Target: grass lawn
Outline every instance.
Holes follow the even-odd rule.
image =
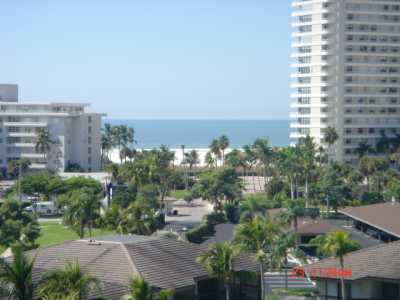
[[[185,195],[189,192],[186,190],[175,190],[170,193],[170,196],[176,199],[184,199]]]
[[[64,241],[78,239],[78,235],[71,229],[58,222],[54,221],[40,222],[41,228],[41,235],[36,241],[40,247],[44,247],[52,245],[61,243]],[[113,233],[112,231],[97,229],[93,229],[93,235],[96,236],[108,235]]]

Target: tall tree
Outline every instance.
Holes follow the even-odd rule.
[[[261,283],[262,299],[265,299],[265,286],[263,278],[265,271],[265,267],[268,262],[271,266],[273,254],[273,245],[278,235],[279,229],[278,225],[269,221],[264,217],[258,215],[248,222],[240,224],[237,228],[235,234],[235,241],[241,249],[243,251],[250,255],[255,255],[255,258],[259,265]]]
[[[101,144],[101,159],[103,166],[106,158],[108,162],[109,161],[111,160],[109,155],[112,149],[115,145],[115,142],[113,134],[113,128],[111,124],[107,123],[106,123],[102,129]]]
[[[234,247],[230,244],[226,242],[220,243],[211,244],[207,250],[198,257],[198,262],[203,265],[203,266],[210,275],[219,279],[223,281],[225,287],[226,295],[226,300],[230,300],[231,298],[230,290],[231,286],[231,282],[233,279],[235,274],[234,265],[234,261],[236,254]]]
[[[264,199],[260,199],[254,195],[248,195],[245,199],[240,202],[239,206],[240,218],[240,222],[242,223],[247,222],[251,220],[257,216],[266,216],[267,209],[271,208],[269,203]]]
[[[325,127],[324,134],[324,138],[327,144],[331,147],[339,138],[339,136],[335,128],[330,126],[326,128]]]
[[[55,143],[54,142],[51,138],[50,131],[46,128],[38,128],[36,134],[37,134],[36,138],[35,151],[44,155],[43,156],[44,161],[46,161],[46,159],[47,155],[51,148],[51,145]]]
[[[369,154],[373,154],[375,153],[375,149],[366,141],[361,141],[358,145],[354,150],[355,153],[358,154],[359,158],[360,159],[365,156]]]
[[[274,155],[274,153],[269,143],[269,140],[265,138],[258,138],[254,143],[252,146],[253,152],[257,160],[261,165],[263,171],[264,185],[266,185],[267,184],[266,179],[268,174],[267,174],[273,159]]]
[[[309,183],[311,179],[312,175],[315,171],[316,167],[316,162],[315,160],[317,151],[316,149],[316,145],[314,142],[313,138],[308,135],[307,134],[306,138],[300,140],[299,146],[299,150],[301,158],[301,164],[303,172],[305,185],[304,189],[305,193],[306,207],[308,207],[309,201]]]
[[[371,157],[365,156],[360,159],[359,164],[359,170],[361,174],[361,175],[365,177],[367,186],[367,190],[370,191],[371,189],[371,178],[375,175],[379,174],[379,172],[387,170],[389,166],[385,159],[378,157]]]
[[[214,139],[211,143],[209,147],[211,155],[212,153],[214,157],[215,168],[216,167],[218,167],[218,161],[221,160],[222,154],[220,146],[220,143],[218,139]]]
[[[288,290],[288,259],[289,251],[296,246],[296,235],[292,233],[285,232],[280,230],[272,244],[273,251],[272,252],[272,264],[280,270],[284,269],[285,277],[285,289]]]
[[[200,174],[198,182],[195,184],[194,188],[199,195],[204,199],[206,199],[213,203],[215,210],[220,210],[224,209],[222,203],[224,200],[231,203],[240,197],[242,192],[242,187],[241,182],[234,169],[225,167],[224,168],[215,170],[207,171]]]
[[[8,247],[17,242],[21,243],[26,248],[30,249],[36,247],[35,241],[40,235],[40,228],[36,218],[32,213],[25,211],[23,203],[14,199],[7,199],[0,207],[0,246]]]
[[[73,190],[59,197],[59,205],[65,207],[65,211],[63,216],[65,224],[69,225],[79,236],[81,238],[83,238],[85,234],[85,228],[88,228],[89,233],[89,237],[92,238],[92,233],[93,225],[95,221],[99,216],[100,210],[100,203],[101,195],[91,188],[85,187],[84,188]]]
[[[297,148],[293,147],[285,148],[278,152],[278,164],[279,168],[284,176],[286,176],[290,185],[290,189],[291,199],[295,199],[295,191],[297,188],[295,185],[296,181],[296,177],[298,176],[300,165]]]
[[[29,300],[33,300],[34,286],[32,279],[33,270],[34,266],[34,259],[31,259],[24,255],[23,251],[23,247],[21,245],[15,244],[12,248],[13,259],[11,263],[7,262],[2,258],[0,258],[0,289],[2,284],[6,286],[3,286],[9,298],[5,299]]]
[[[229,146],[230,142],[228,137],[225,135],[221,135],[218,140],[219,143],[219,147],[221,152],[222,164],[223,166],[225,163],[225,151]]]
[[[295,200],[289,199],[284,202],[284,209],[280,215],[281,220],[286,224],[293,226],[294,232],[296,237],[296,241],[295,245],[297,250],[298,242],[297,244],[298,236],[298,219],[302,216],[304,216],[305,210],[305,204],[304,200],[300,199]]]
[[[94,277],[83,272],[78,262],[73,263],[69,262],[63,268],[46,273],[40,283],[38,289],[38,293],[42,299],[63,299],[84,300],[88,298],[90,292],[99,287],[99,281]]]
[[[31,164],[30,160],[25,158],[21,158],[23,159],[13,160],[12,160],[8,162],[7,171],[8,175],[15,178],[24,174],[28,171]]]
[[[341,274],[340,278],[341,284],[341,289],[342,299],[345,300],[346,298],[344,279],[343,275],[345,266],[344,261],[344,256],[348,253],[360,249],[360,245],[356,242],[350,239],[350,234],[340,231],[334,231],[329,233],[325,236],[319,236],[311,241],[311,244],[317,246],[317,252],[322,255],[330,257],[330,256],[338,258],[340,263],[341,269]]]

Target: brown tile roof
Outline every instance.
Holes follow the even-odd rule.
[[[400,242],[393,242],[391,243],[377,246],[349,253],[344,258],[344,265],[346,270],[352,270],[350,276],[346,276],[346,279],[351,280],[355,280],[365,278],[375,278],[400,280]],[[333,268],[339,270],[340,266],[339,259],[330,258],[308,265],[306,268],[313,278],[332,278],[323,274],[328,270]]]
[[[354,207],[349,207],[339,211],[340,212],[354,219],[362,222],[384,231],[393,235],[400,238],[400,203],[388,203],[382,203],[364,206]]]
[[[109,299],[120,299],[128,290],[128,286],[131,278],[139,275],[147,280],[151,286],[162,289],[169,288],[177,289],[194,284],[194,278],[208,276],[201,265],[195,260],[206,247],[161,237],[148,237],[131,235],[133,236],[111,236],[98,239],[96,244],[91,244],[86,240],[69,241],[62,244],[27,252],[32,256],[36,256],[35,262],[34,281],[38,283],[44,272],[62,267],[68,262],[78,261],[82,269],[100,280],[102,286],[101,293],[95,290],[90,298],[103,297]],[[239,257],[235,263],[235,271],[257,271],[257,265],[251,257]]]
[[[318,218],[314,220],[314,219],[306,217],[304,218],[299,218],[298,225],[298,234],[309,235],[307,234],[312,235],[325,234],[335,230],[339,230],[339,228],[333,225],[327,220]]]

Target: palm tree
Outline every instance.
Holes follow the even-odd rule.
[[[298,189],[295,185],[297,174],[300,168],[299,163],[298,153],[298,149],[294,147],[290,147],[282,149],[279,153],[278,162],[279,168],[282,172],[288,179],[290,186],[291,199],[295,199],[295,189]]]
[[[140,277],[134,277],[131,282],[129,294],[126,295],[121,299],[126,300],[169,300],[174,293],[174,290],[162,290],[156,294],[151,287],[145,279]]]
[[[372,177],[382,171],[386,171],[388,167],[388,165],[386,161],[382,158],[378,157],[371,157],[366,156],[362,157],[359,163],[359,170],[362,176],[366,179],[367,189],[369,191],[370,191],[371,181],[371,177]]]
[[[197,151],[198,150],[192,150],[188,153],[185,153],[185,158],[187,165],[188,163],[189,169],[191,172],[192,168],[196,166],[199,162],[199,155]]]
[[[215,167],[218,167],[218,162],[221,158],[222,153],[221,152],[220,143],[218,139],[214,139],[211,143],[209,147],[210,151],[208,151],[214,155],[215,163]]]
[[[224,166],[225,162],[225,151],[229,146],[230,142],[228,137],[225,135],[221,135],[218,141],[219,142],[219,146],[222,156],[222,163]]]
[[[64,221],[66,224],[71,226],[74,231],[78,234],[80,238],[83,238],[85,233],[85,228],[88,227],[89,231],[89,236],[91,240],[92,236],[92,232],[93,224],[96,219],[99,215],[100,209],[100,203],[101,195],[96,194],[92,189],[87,187],[85,188],[77,189],[59,197],[59,204],[66,207],[64,215]]]
[[[301,161],[302,168],[304,173],[305,191],[306,207],[308,207],[309,186],[309,182],[311,179],[312,174],[315,170],[315,160],[317,151],[316,149],[316,145],[313,140],[313,138],[308,135],[304,139],[300,140],[299,146],[298,148],[300,153]]]
[[[254,154],[257,159],[262,165],[263,170],[264,186],[266,183],[267,171],[272,161],[274,154],[274,153],[269,143],[268,139],[264,138],[258,138],[254,143],[252,146]]]
[[[315,245],[317,248],[317,253],[326,256],[339,258],[340,265],[341,269],[341,274],[340,278],[341,284],[341,289],[342,299],[345,300],[346,299],[344,279],[343,275],[345,266],[344,263],[344,256],[348,253],[360,249],[360,246],[357,242],[350,239],[350,234],[345,232],[339,231],[333,231],[324,236],[319,236],[311,240],[311,244]]]
[[[43,158],[45,162],[46,160],[47,154],[50,150],[51,148],[51,144],[55,143],[53,142],[51,138],[49,131],[47,128],[41,128],[37,129],[37,134],[35,148],[35,152],[43,154]]]
[[[326,128],[325,127],[324,134],[324,140],[327,142],[329,146],[331,146],[338,140],[339,136],[335,128],[330,126]]]
[[[24,255],[23,250],[21,244],[12,246],[13,259],[11,263],[5,261],[4,259],[0,258],[0,284],[4,284],[6,287],[6,291],[11,299],[26,300],[33,300],[34,285],[32,281],[32,276],[34,265],[34,259],[31,259]]]
[[[132,279],[130,286],[130,290],[129,294],[124,297],[124,299],[129,300],[154,300],[154,293],[146,280],[140,277],[136,277]]]
[[[248,222],[238,225],[235,234],[235,241],[243,251],[250,255],[255,255],[255,258],[259,265],[261,281],[261,289],[262,299],[265,299],[265,287],[263,278],[264,276],[266,262],[271,265],[271,261],[273,249],[272,246],[277,237],[279,230],[278,225],[269,221],[265,217],[257,216]]]
[[[113,128],[111,124],[106,123],[102,129],[101,144],[101,151],[102,149],[101,156],[102,162],[103,164],[106,157],[108,159],[106,160],[110,160],[109,154],[112,149],[115,145],[115,142],[113,134]]]
[[[355,153],[358,154],[359,158],[360,159],[366,155],[369,154],[374,154],[375,152],[374,148],[366,141],[361,141],[358,145],[354,150]]]
[[[290,249],[295,247],[296,241],[295,243],[296,237],[294,234],[285,232],[280,230],[279,233],[273,244],[273,256],[272,261],[273,259],[273,265],[277,266],[280,270],[284,267],[285,277],[285,289],[289,288],[288,287],[288,273],[287,275],[288,267],[288,253]]]
[[[270,207],[269,203],[264,199],[260,199],[257,197],[253,195],[249,195],[245,200],[241,201],[239,205],[240,217],[240,222],[242,223],[247,222],[253,219],[257,215],[261,216],[265,216],[267,211]]]
[[[210,276],[215,277],[223,281],[225,287],[226,293],[226,300],[230,300],[230,284],[233,279],[235,274],[234,267],[234,261],[236,254],[235,248],[230,244],[226,242],[222,243],[216,243],[209,246],[207,250],[200,255],[197,260],[206,270]]]
[[[214,165],[215,167],[216,161],[213,157],[212,153],[209,151],[208,151],[205,156],[204,161],[206,165],[210,168],[212,168]]]
[[[247,165],[249,170],[252,170],[252,174],[252,178],[254,191],[256,191],[255,179],[254,175],[255,173],[253,169],[253,168],[257,162],[257,158],[253,150],[254,150],[251,145],[246,145],[243,147],[244,153],[244,161],[246,165]]]
[[[84,273],[80,267],[78,262],[71,263],[69,261],[62,269],[51,271],[45,274],[39,285],[38,290],[39,295],[44,299],[65,299],[82,300],[86,299],[94,288],[99,288],[99,282],[96,278]]]
[[[299,217],[304,216],[305,210],[305,204],[303,200],[301,199],[291,200],[293,199],[289,199],[284,202],[284,211],[280,214],[280,218],[284,224],[293,225],[294,231],[296,237],[295,244],[297,250],[298,242],[297,244],[298,238],[298,234],[297,236],[298,228],[298,221]]]

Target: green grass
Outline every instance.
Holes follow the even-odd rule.
[[[170,193],[170,196],[176,199],[184,199],[185,196],[188,192],[188,190],[175,190]]]
[[[58,222],[54,221],[48,221],[40,223],[41,227],[41,235],[36,241],[40,247],[44,247],[52,245],[61,243],[68,240],[74,240],[80,237],[71,229]],[[99,236],[113,234],[113,231],[98,229],[93,229],[93,236]]]

